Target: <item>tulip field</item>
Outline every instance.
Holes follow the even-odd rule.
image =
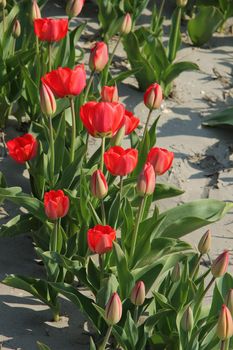
[[[0,0],[0,106],[0,349],[8,350],[233,350],[233,162],[232,128],[233,124],[233,0],[127,0],[123,1],[89,0]]]

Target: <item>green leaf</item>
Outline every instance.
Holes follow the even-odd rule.
[[[180,62],[172,64],[169,66],[168,66],[163,75],[163,82],[167,85],[169,84],[183,72],[187,71],[198,70],[199,70],[199,68],[197,64],[191,62],[187,62],[183,61],[185,62]]]
[[[71,31],[69,35],[70,35],[70,52],[69,59],[67,65],[68,67],[73,68],[75,64],[75,46],[78,41],[79,40],[82,33],[86,26],[87,22],[84,22],[78,26],[73,30]]]
[[[64,117],[60,117],[59,119],[59,123],[58,128],[56,131],[56,136],[54,144],[55,154],[55,158],[54,175],[57,176],[60,172],[62,168],[64,154],[65,148],[66,127],[65,119]]]
[[[109,81],[108,80],[108,85],[111,86],[118,83],[123,81],[129,77],[138,73],[142,68],[143,67],[138,67],[136,68],[122,72],[115,76]]]
[[[97,350],[97,349],[94,342],[92,337],[90,337],[90,350]]]
[[[168,49],[168,53],[169,61],[172,62],[175,60],[176,56],[176,54],[179,48],[181,43],[181,39],[180,26],[181,22],[182,8],[177,6],[173,13],[171,21],[172,21],[171,26],[169,37]]]
[[[205,118],[204,121],[203,123],[202,121],[202,125],[207,126],[215,126],[228,125],[233,126],[233,107],[232,107],[222,111],[214,113],[210,116]]]
[[[31,214],[21,214],[23,215],[18,215],[13,218],[7,222],[8,223],[2,225],[0,228],[0,237],[12,237],[20,235],[27,233],[30,233],[36,230],[40,227],[40,225],[39,221],[31,216]]]
[[[1,171],[0,172],[0,188],[6,188],[7,186],[6,180],[5,177]]]
[[[39,350],[51,350],[48,346],[38,341],[37,344]]]
[[[184,193],[184,191],[176,187],[169,184],[160,183],[156,183],[155,191],[153,195],[153,201],[169,198],[173,197],[178,196]]]

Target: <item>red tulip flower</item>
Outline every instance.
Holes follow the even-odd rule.
[[[91,70],[95,70],[95,71],[99,72],[103,70],[107,64],[109,59],[107,45],[103,42],[97,42],[91,49],[89,64]]]
[[[67,213],[69,209],[69,197],[65,195],[63,191],[61,190],[52,190],[50,191],[45,193],[44,198],[44,204],[45,212],[48,218],[52,220],[56,220],[56,219],[64,217]]]
[[[30,160],[36,156],[37,151],[38,147],[38,143],[36,139],[30,134],[26,134],[20,137],[17,137],[7,142],[7,146],[9,153],[10,157],[14,159],[17,163],[25,163],[25,162]]]
[[[54,42],[60,41],[62,39],[67,35],[68,29],[68,19],[62,19],[42,18],[36,18],[34,21],[34,31],[36,35],[41,41]]]
[[[134,115],[133,113],[127,110],[125,110],[124,121],[123,125],[121,126],[125,125],[125,135],[128,135],[138,127],[140,120],[140,119],[135,116]]]
[[[119,99],[117,86],[103,86],[101,92],[101,97],[103,102],[118,102]]]
[[[84,89],[86,85],[86,75],[85,70],[83,64],[77,66],[73,69],[67,68],[69,67],[64,68],[60,67],[57,69],[52,71],[47,74],[41,79],[43,83],[47,85],[57,97],[62,98],[69,96],[75,96],[80,94]]]
[[[146,163],[143,168],[143,169],[138,178],[137,185],[137,189],[138,193],[142,196],[146,195],[150,195],[154,193],[156,181],[154,169],[151,163]]]
[[[172,164],[174,157],[174,153],[162,148],[154,147],[149,152],[147,158],[147,162],[151,163],[153,165],[154,169],[156,175],[160,175],[164,174],[167,170],[169,170]]]
[[[155,84],[150,85],[148,89],[146,91],[144,95],[144,102],[146,106],[150,109],[159,109],[161,105],[163,99],[163,95],[161,86],[159,84],[155,83]]]
[[[125,110],[123,105],[119,103],[101,102],[90,101],[83,105],[80,109],[80,117],[85,127],[90,134],[95,137],[110,137],[114,136],[121,126],[122,121],[124,116]]]
[[[104,162],[107,169],[112,175],[117,176],[124,176],[132,172],[135,168],[137,164],[138,158],[138,151],[135,149],[130,148],[126,150],[119,146],[113,146],[115,147],[111,147],[108,151],[104,153]]]
[[[88,230],[87,235],[88,244],[89,248],[93,253],[102,254],[103,254],[111,250],[113,246],[113,242],[116,238],[116,231],[111,227],[107,225],[105,226],[101,225],[97,225],[93,228]]]

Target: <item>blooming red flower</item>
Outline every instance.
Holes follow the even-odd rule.
[[[88,245],[90,250],[95,253],[99,254],[103,254],[107,252],[112,249],[113,243],[113,242],[116,238],[116,231],[111,227],[107,225],[105,226],[101,225],[97,225],[93,228],[88,230],[87,235]]]
[[[174,157],[174,153],[162,148],[154,147],[149,152],[147,158],[147,162],[151,163],[153,165],[154,169],[156,175],[161,175],[165,173],[171,167]]]
[[[101,102],[90,101],[83,105],[80,109],[80,117],[85,127],[90,134],[95,137],[110,137],[114,136],[119,129],[124,116],[125,110],[123,105],[119,103]]]
[[[62,39],[67,35],[68,29],[68,19],[63,19],[43,18],[36,18],[34,21],[34,31],[36,35],[41,41],[54,42],[58,41]]]
[[[127,110],[125,110],[124,121],[122,125],[122,126],[125,125],[125,135],[128,135],[138,127],[140,120],[140,119],[135,116],[134,115],[133,113]]]
[[[117,176],[124,176],[132,172],[135,168],[137,164],[138,158],[138,151],[135,149],[130,148],[126,150],[119,146],[113,146],[115,147],[111,147],[108,151],[104,153],[104,162],[107,169],[112,175]]]
[[[97,42],[91,49],[89,64],[91,70],[95,70],[95,71],[99,72],[103,70],[107,64],[109,59],[107,45],[103,42]]]
[[[47,74],[41,79],[43,83],[47,85],[57,97],[63,98],[67,96],[74,96],[78,95],[82,92],[86,85],[86,75],[85,70],[83,64],[77,66],[73,69],[67,68],[69,67],[64,68],[60,67],[57,69],[52,71]]]
[[[103,102],[118,102],[119,99],[117,86],[103,86],[101,92],[101,97]]]
[[[21,163],[25,163],[25,162],[30,160],[35,157],[37,152],[38,144],[37,140],[30,134],[25,134],[25,135],[18,137],[15,138],[7,142],[7,146],[9,153],[9,154],[16,162]]]
[[[44,204],[45,212],[48,218],[52,220],[56,220],[56,219],[64,217],[67,213],[69,209],[69,197],[65,195],[63,191],[61,190],[52,190],[50,191],[45,193],[44,198]]]
[[[159,109],[161,105],[163,99],[163,95],[161,87],[159,84],[155,83],[155,84],[150,85],[148,89],[146,91],[144,95],[144,102],[146,106],[150,109]]]

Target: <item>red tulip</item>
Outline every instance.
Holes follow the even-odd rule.
[[[134,115],[133,113],[127,110],[125,110],[124,121],[122,127],[124,124],[125,128],[125,135],[128,135],[138,127],[140,120],[140,119],[135,116]]]
[[[40,103],[42,112],[47,116],[52,116],[56,111],[56,101],[53,94],[51,90],[47,85],[42,83],[42,85],[40,91]]]
[[[135,149],[130,148],[126,150],[119,146],[113,146],[115,147],[111,147],[108,151],[104,153],[104,159],[105,165],[107,169],[112,175],[117,176],[124,176],[132,172],[135,168],[137,164],[138,158],[138,151]]]
[[[103,254],[111,250],[113,246],[113,242],[116,238],[116,231],[111,227],[107,225],[105,226],[101,225],[97,225],[93,228],[88,230],[87,235],[88,245],[90,250],[95,253],[99,254]]]
[[[226,272],[228,267],[229,261],[229,251],[226,250],[216,258],[212,264],[211,269],[212,274],[215,278],[222,277]]]
[[[89,64],[91,70],[95,70],[95,71],[99,72],[103,70],[107,64],[109,59],[107,45],[103,42],[97,42],[91,49]]]
[[[217,335],[220,340],[226,340],[232,337],[233,335],[233,323],[232,316],[229,310],[226,305],[222,305],[222,308],[219,317],[216,332]]]
[[[66,12],[69,17],[74,17],[79,15],[84,5],[85,0],[68,0],[66,7]]]
[[[61,190],[52,190],[50,191],[45,193],[44,198],[44,202],[45,212],[48,218],[52,220],[56,220],[56,219],[64,217],[68,212],[69,208],[69,197],[65,195],[63,191]]]
[[[97,170],[92,174],[91,181],[91,191],[93,196],[99,199],[101,199],[105,197],[108,191],[108,185],[105,177],[101,170]]]
[[[30,134],[26,134],[20,137],[17,137],[7,142],[7,147],[9,151],[9,154],[16,162],[21,163],[25,163],[25,162],[30,160],[35,157],[37,152],[38,144],[37,140]]]
[[[41,79],[43,83],[47,85],[57,97],[63,98],[67,96],[75,96],[80,94],[84,89],[86,85],[86,75],[83,63],[80,65],[76,66],[73,70],[67,67],[65,68],[60,67],[57,69],[52,71],[47,74]]]
[[[118,102],[119,99],[117,86],[103,86],[101,92],[101,97],[103,102]]]
[[[162,148],[154,147],[149,152],[147,158],[147,162],[151,163],[153,165],[154,169],[156,175],[161,175],[165,173],[171,167],[174,157],[174,153]]]
[[[155,187],[156,180],[155,175],[154,169],[152,165],[150,163],[146,163],[143,169],[138,178],[137,186],[137,190],[139,194],[143,196],[145,195],[149,195],[153,194]]]
[[[122,22],[121,28],[120,31],[122,34],[127,34],[131,31],[132,27],[132,19],[129,13],[127,13],[124,18]]]
[[[145,285],[143,281],[138,281],[135,285],[131,293],[131,294],[130,298],[132,303],[137,306],[143,305],[143,302],[144,304],[146,294],[145,289]]]
[[[105,318],[107,322],[109,325],[113,325],[117,324],[120,320],[122,316],[122,303],[119,296],[115,291],[110,298],[106,306],[105,311]]]
[[[161,105],[163,99],[163,95],[161,87],[159,84],[155,83],[155,84],[150,85],[148,89],[146,91],[144,95],[144,102],[146,106],[150,109],[159,109]]]
[[[31,11],[31,19],[33,23],[35,19],[41,18],[41,14],[40,9],[38,5],[36,0],[33,0]]]
[[[68,19],[62,19],[42,18],[36,18],[34,21],[34,31],[36,35],[41,41],[54,42],[59,41],[64,38],[67,34],[68,30]]]
[[[113,137],[120,127],[124,116],[125,111],[123,105],[119,103],[101,102],[90,101],[83,105],[80,109],[80,117],[85,127],[90,134],[95,137]]]

